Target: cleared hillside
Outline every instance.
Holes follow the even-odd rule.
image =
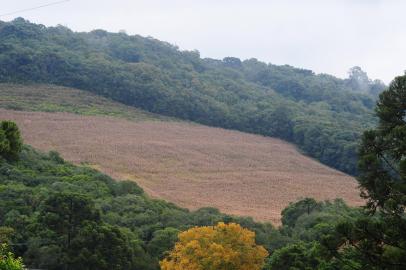
[[[151,113],[129,106],[124,105],[106,98],[81,90],[71,88],[52,85],[38,84],[32,85],[27,85],[0,83],[0,108],[22,111],[64,112],[74,113],[84,115],[101,115],[118,117],[128,119],[134,121],[141,121],[145,120],[154,121],[161,121],[159,120],[172,121],[175,119]]]
[[[139,112],[146,117],[136,117],[136,122],[121,118],[104,116],[87,116],[63,112],[29,112],[0,109],[0,119],[9,119],[17,122],[21,128],[25,142],[45,151],[57,150],[68,160],[96,167],[117,178],[134,180],[144,188],[151,196],[165,199],[191,209],[207,206],[217,207],[226,213],[251,216],[258,220],[268,220],[278,224],[281,210],[291,202],[307,196],[322,199],[342,198],[351,205],[360,204],[356,182],[353,178],[323,165],[318,162],[299,153],[294,146],[277,139],[182,122],[170,121],[154,121],[158,118]],[[87,99],[79,90],[73,98]],[[1,95],[3,107],[10,103],[5,101],[5,95]],[[34,97],[40,104],[45,98]],[[60,100],[54,97],[56,105]]]

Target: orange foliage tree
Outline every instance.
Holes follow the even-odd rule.
[[[179,234],[179,240],[173,249],[166,258],[161,261],[160,264],[162,270],[257,270],[262,269],[265,259],[269,253],[261,246],[255,244],[255,233],[249,230],[243,228],[239,225],[234,223],[227,224],[219,223],[215,226],[195,227]]]

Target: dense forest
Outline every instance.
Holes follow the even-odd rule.
[[[376,124],[373,109],[377,96],[386,86],[379,80],[372,81],[359,67],[351,68],[348,79],[340,79],[324,74],[316,74],[309,70],[263,63],[255,59],[243,60],[229,56],[222,60],[202,59],[197,51],[181,51],[175,46],[149,37],[131,36],[124,33],[109,33],[99,29],[88,33],[77,33],[63,26],[47,27],[18,18],[11,22],[0,22],[0,82],[36,83],[49,83],[87,90],[114,100],[152,112],[215,126],[278,137],[294,143],[307,154],[330,166],[351,174],[356,174],[357,146],[363,130]]]
[[[379,121],[377,128],[365,131],[360,145],[359,182],[366,205],[362,208],[351,208],[339,199],[333,202],[320,202],[307,198],[291,204],[282,211],[282,227],[276,228],[270,224],[254,222],[251,218],[236,217],[225,215],[212,208],[205,208],[192,212],[163,201],[150,199],[135,183],[127,181],[117,182],[93,169],[68,163],[56,152],[40,153],[28,146],[23,146],[18,128],[13,122],[2,121],[0,127],[0,243],[0,269],[22,269],[20,259],[14,259],[13,255],[22,256],[25,264],[31,268],[55,269],[159,269],[159,260],[163,270],[180,269],[247,269],[238,264],[227,264],[230,250],[222,250],[232,241],[243,252],[237,257],[244,263],[254,260],[250,269],[283,270],[307,269],[334,270],[366,269],[377,270],[385,269],[396,270],[405,269],[406,245],[406,140],[406,76],[396,77],[388,89],[380,95],[376,110]],[[249,252],[257,251],[254,256],[244,257],[244,251]],[[196,262],[192,268],[181,267],[185,264],[189,265]],[[11,249],[14,253],[6,253],[5,249]],[[14,263],[14,268],[5,268]],[[266,261],[260,261],[268,254]]]

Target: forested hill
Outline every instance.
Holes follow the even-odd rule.
[[[348,79],[344,80],[328,75],[291,67],[266,64],[255,59],[242,61],[237,58],[228,57],[222,60],[202,59],[197,51],[181,51],[175,46],[155,39],[97,30],[87,33],[76,33],[63,26],[50,27],[34,24],[20,18],[10,22],[0,22],[0,82],[10,82],[27,83],[34,82],[49,83],[87,90],[148,111],[207,124],[283,138],[294,143],[309,155],[328,165],[349,173],[356,173],[356,147],[360,132],[374,124],[373,108],[376,96],[385,86],[379,81],[371,81],[360,68],[353,68]]]

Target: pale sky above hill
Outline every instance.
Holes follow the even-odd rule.
[[[311,69],[318,73],[327,73],[346,78],[349,67],[360,65],[372,79],[379,78],[388,83],[394,76],[403,74],[406,69],[406,1],[401,0],[268,0],[71,0],[63,3],[10,15],[1,16],[3,14],[56,2],[58,0],[0,0],[0,19],[4,21],[9,21],[17,17],[23,17],[33,22],[51,26],[62,24],[76,31],[87,31],[95,29],[103,29],[115,32],[123,29],[129,34],[137,34],[149,36],[178,45],[180,49],[199,50],[202,57],[221,58],[228,56],[234,56],[242,59],[253,58],[275,64],[288,64],[293,66]]]

